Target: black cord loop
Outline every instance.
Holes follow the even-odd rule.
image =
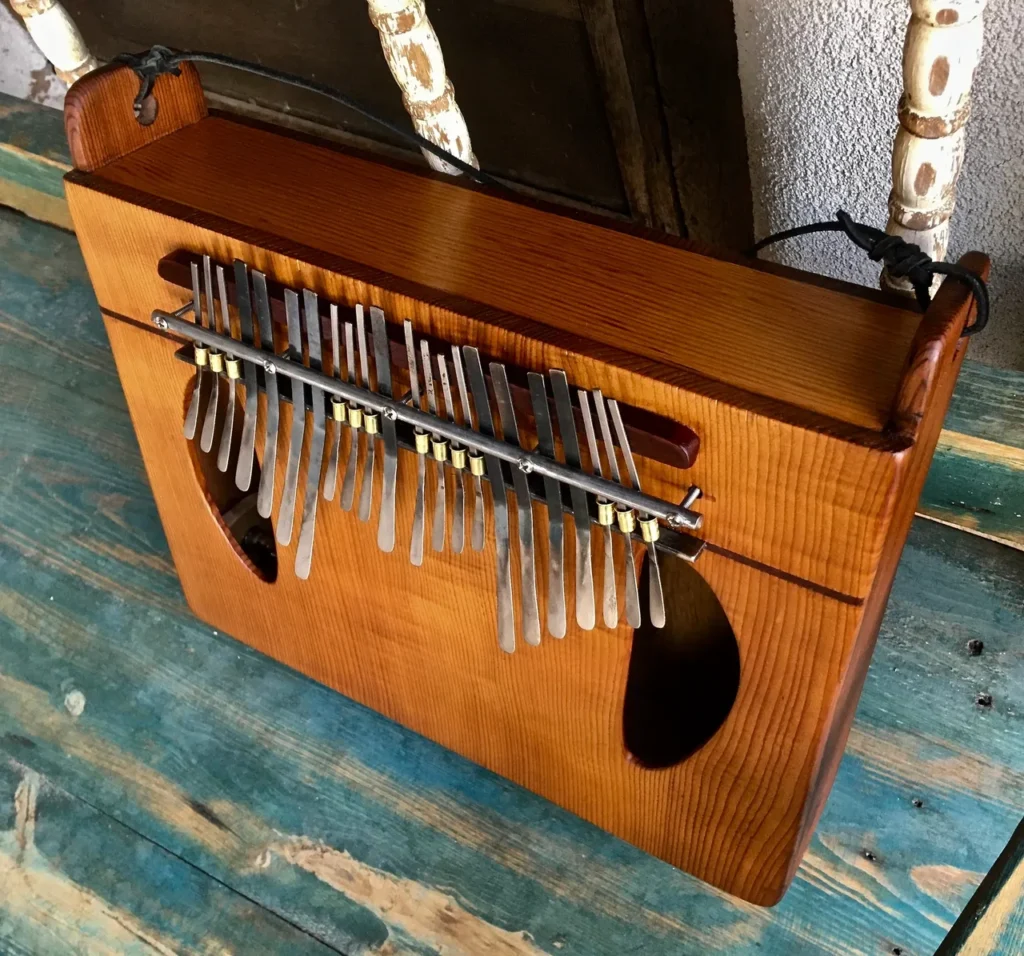
[[[941,274],[961,281],[970,288],[976,304],[976,317],[973,324],[963,329],[962,336],[972,336],[983,330],[987,324],[989,316],[989,300],[987,286],[983,279],[972,271],[957,263],[935,262],[916,245],[872,226],[856,222],[844,210],[838,210],[835,221],[813,223],[772,234],[756,243],[750,253],[755,256],[761,249],[778,242],[805,235],[823,232],[843,232],[874,261],[882,261],[890,275],[897,278],[906,278],[914,288],[916,298],[922,310],[927,308],[931,300],[930,288],[934,275]]]
[[[180,75],[180,64],[187,61],[208,63],[231,68],[287,84],[322,96],[340,104],[375,123],[416,148],[426,150],[479,184],[498,189],[506,189],[499,181],[415,132],[392,123],[336,89],[299,76],[224,55],[199,51],[175,51],[163,46],[155,45],[149,49],[138,54],[120,54],[112,61],[129,66],[139,76],[140,86],[132,107],[137,118],[143,115],[144,101],[152,95],[156,77],[165,74]]]

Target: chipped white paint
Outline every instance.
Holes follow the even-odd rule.
[[[357,860],[348,853],[302,837],[295,837],[275,844],[270,848],[274,854],[310,873],[354,902],[369,909],[388,925],[397,929],[417,942],[450,956],[547,956],[526,933],[505,930],[467,911],[451,896],[433,887],[380,870]]]
[[[473,152],[465,119],[455,99],[453,84],[447,76],[439,39],[428,18],[423,0],[369,0],[370,20],[378,30],[384,55],[394,78],[402,92],[403,102],[418,133],[473,166],[479,165]],[[459,172],[453,167],[424,149],[424,155],[432,168],[452,174]]]
[[[98,66],[98,61],[89,51],[75,23],[58,0],[11,0],[12,9],[23,18],[25,26],[33,40],[46,57],[53,65],[59,77],[68,85]]]
[[[988,0],[911,0],[911,16],[907,29],[902,61],[903,89],[898,111],[900,126],[894,141],[892,166],[893,186],[889,201],[888,231],[918,245],[934,260],[946,258],[949,235],[949,222],[956,200],[956,186],[964,156],[964,127],[970,111],[970,91],[982,48],[984,9]],[[908,282],[883,276],[883,285],[903,291],[912,292]]]
[[[77,690],[72,690],[64,697],[64,704],[65,708],[71,716],[76,718],[81,716],[85,709],[86,699],[83,693]]]

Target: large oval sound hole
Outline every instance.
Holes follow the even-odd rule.
[[[252,475],[248,490],[242,491],[236,487],[235,477],[240,448],[243,414],[242,403],[233,396],[227,380],[221,379],[215,429],[209,452],[202,450],[201,436],[210,394],[210,382],[207,376],[196,436],[190,443],[192,461],[211,510],[232,546],[258,576],[269,583],[276,580],[278,568],[276,545],[271,521],[259,515],[256,504],[261,474],[258,456],[254,456]],[[233,409],[234,417],[225,471],[219,468],[220,451],[229,409]],[[186,401],[191,397],[192,387],[190,383],[186,395]]]
[[[624,734],[626,750],[641,764],[651,768],[665,768],[681,762],[706,743],[721,726],[732,707],[738,691],[740,675],[739,651],[733,630],[716,595],[693,565],[672,555],[659,555],[667,618],[665,628],[655,628],[647,621],[634,632],[624,707]],[[641,603],[646,603],[648,566],[645,560],[640,585]]]

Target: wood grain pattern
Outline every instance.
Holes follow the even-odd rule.
[[[892,310],[868,297],[804,282],[800,296],[780,277],[460,189],[445,196],[455,211],[429,205],[449,186],[227,121],[208,118],[67,183],[68,198],[186,599],[198,616],[272,656],[729,892],[763,905],[778,901],[798,866],[838,766],[902,546],[963,354],[958,342],[969,306],[967,290],[950,284],[942,290],[903,357],[908,369],[893,384],[895,437],[839,420],[815,429],[761,369],[733,362],[725,393],[691,388],[656,345],[674,338],[666,313],[703,280],[749,309],[742,324],[707,307],[708,354],[768,345],[762,333],[796,301],[832,296],[834,328],[863,321],[862,333]],[[207,250],[220,262],[241,258],[287,287],[307,287],[344,306],[380,304],[394,321],[409,316],[418,331],[454,343],[479,345],[486,355],[526,371],[564,367],[572,382],[694,427],[706,449],[689,474],[645,459],[644,487],[677,501],[693,479],[713,504],[703,532],[712,546],[699,571],[724,608],[738,644],[741,687],[723,726],[695,756],[658,773],[625,759],[621,703],[634,635],[627,627],[587,634],[571,626],[565,640],[509,659],[488,639],[496,618],[492,554],[435,555],[422,569],[408,565],[407,519],[391,555],[373,549],[375,529],[334,508],[320,509],[317,559],[308,582],[295,577],[295,545],[279,548],[279,573],[273,585],[253,573],[226,534],[179,430],[192,370],[174,359],[175,346],[145,323],[154,304],[175,309],[181,300],[155,268],[170,251]],[[615,266],[621,303],[645,298],[645,325],[623,331],[592,292],[573,302],[574,282],[599,280],[593,268],[601,251]],[[327,237],[330,215],[304,224],[309,243],[297,248],[290,215],[320,189],[344,202],[346,222]],[[290,190],[283,204],[263,192],[287,168],[320,187]],[[403,452],[397,494],[399,515],[411,515],[415,484],[409,455]],[[403,599],[382,612],[381,596],[336,585],[384,581]],[[775,511],[769,535],[747,540],[749,511]],[[241,142],[261,161],[242,177],[231,156]],[[359,228],[360,206],[377,196],[372,231]],[[564,314],[537,311],[537,301],[569,296]],[[746,475],[735,497],[713,478]],[[765,502],[795,494],[796,510],[772,509]],[[402,200],[402,219],[388,224],[387,204]],[[655,290],[661,266],[680,283]],[[839,369],[833,342],[817,363]],[[462,236],[443,250],[425,239]],[[281,435],[287,435],[294,408],[285,407]],[[561,272],[533,273],[555,260]],[[276,507],[285,483],[282,453]],[[767,396],[752,402],[738,387]],[[823,455],[799,462],[805,448]],[[530,310],[504,311],[516,301]]]
[[[655,241],[565,216],[550,214],[455,183],[396,170],[328,148],[294,140],[283,150],[279,135],[213,116],[104,167],[101,176],[107,183],[131,187],[143,182],[155,197],[271,233],[286,242],[308,245],[429,290],[578,334],[583,328],[594,341],[621,347],[626,339],[634,354],[682,368],[866,428],[881,430],[886,424],[910,344],[920,319],[917,313],[850,285],[841,292],[784,275],[701,256],[683,244]],[[213,152],[219,163],[197,182],[190,172]]]
[[[1024,707],[1024,660],[1017,637],[1024,625],[1024,558],[1016,551],[931,522],[916,522],[903,557],[850,742],[826,809],[792,889],[774,910],[761,910],[732,899],[197,622],[184,605],[75,237],[0,211],[0,364],[5,382],[0,434],[0,674],[0,751],[18,764],[0,790],[0,831],[13,827],[11,798],[28,767],[104,815],[103,829],[65,812],[62,795],[40,796],[36,843],[67,876],[186,953],[200,935],[243,932],[219,923],[221,886],[344,953],[480,953],[466,945],[468,931],[502,930],[545,953],[762,956],[933,952],[1024,814],[1024,751],[1018,714]],[[3,944],[17,954],[40,952],[22,917],[0,901],[0,923],[14,933]],[[169,853],[143,852],[107,833],[120,826]],[[85,694],[85,711],[75,720],[63,704],[71,686]],[[52,931],[70,942],[78,938],[73,920]],[[178,875],[168,858],[195,875],[187,884]],[[984,641],[980,657],[967,653],[968,640]],[[983,689],[994,698],[988,709],[974,703]],[[447,905],[460,920],[438,923]],[[116,880],[103,862],[130,875]]]
[[[67,92],[64,111],[66,134],[74,167],[83,170],[96,169],[146,144],[155,142],[173,132],[206,116],[206,105],[198,74],[189,62],[180,66],[181,76],[164,75],[157,78],[153,90],[158,106],[155,117],[149,125],[141,125],[134,117],[132,106],[139,87],[138,76],[126,66],[112,66],[99,69],[78,80]]]

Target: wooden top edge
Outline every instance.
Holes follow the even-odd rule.
[[[354,156],[351,152],[212,115],[103,166],[97,173],[113,185],[130,186],[154,198],[219,217],[453,297],[576,334],[582,330],[592,340],[875,432],[886,428],[920,315],[873,292],[783,273],[763,265],[708,257],[664,236],[639,235],[561,208],[552,212],[473,188]]]
[[[76,188],[86,188],[134,205],[143,205],[155,212],[310,265],[321,271],[343,275],[364,283],[421,301],[537,340],[557,348],[582,354],[608,365],[621,368],[791,426],[829,436],[837,440],[884,453],[898,453],[910,446],[905,437],[856,425],[704,376],[686,367],[673,366],[549,326],[466,299],[442,293],[302,244],[283,240],[282,237],[164,200],[157,200],[141,191],[105,180],[100,175],[73,170],[65,178],[70,198]],[[208,250],[194,250],[198,254]]]

